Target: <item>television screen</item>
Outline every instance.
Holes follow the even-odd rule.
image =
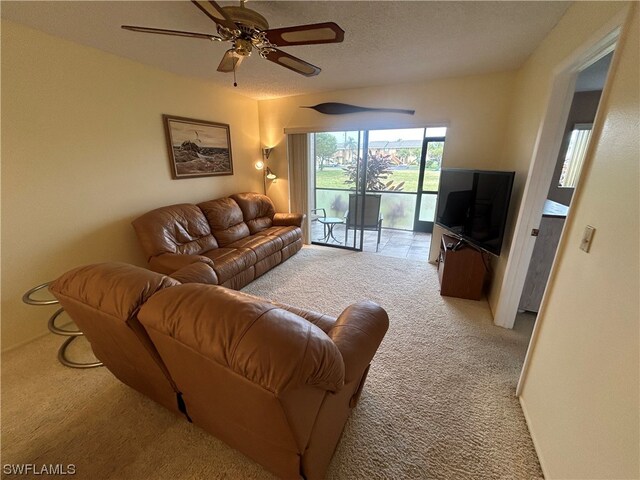
[[[495,255],[500,255],[513,182],[515,173],[507,172],[453,169],[442,169],[436,211],[436,223],[469,243],[474,245]]]

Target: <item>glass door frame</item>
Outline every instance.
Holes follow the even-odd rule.
[[[354,190],[343,190],[349,192],[349,195],[356,194],[356,209],[361,209],[361,215],[355,215],[355,220],[352,241],[342,244],[337,244],[311,239],[311,244],[316,245],[340,249],[362,252],[364,245],[364,229],[362,228],[364,221],[364,204],[366,191],[366,176],[368,160],[368,142],[369,134],[368,130],[353,130],[358,132],[358,145],[356,151],[356,155],[362,157],[362,164],[356,160],[356,180]],[[317,186],[317,158],[314,144],[313,153],[313,177],[314,199],[314,207],[317,198],[316,194]],[[322,132],[312,132],[315,144],[315,135]],[[360,224],[357,221],[359,216],[361,220]],[[347,228],[346,219],[343,225]],[[309,227],[311,228],[310,222]]]
[[[354,241],[352,247],[345,245],[345,247],[356,251],[362,252],[364,247],[364,214],[365,210],[367,177],[369,150],[369,130],[361,130],[362,138],[361,146],[362,148],[362,167],[357,161],[356,186],[354,192],[356,196],[355,206],[360,210],[360,214],[355,214],[354,231]],[[359,232],[359,243],[356,241],[356,236]],[[357,221],[359,217],[361,221],[359,225]]]
[[[440,142],[445,143],[447,137],[425,137],[423,141],[419,172],[415,214],[413,229],[414,232],[420,232],[433,233],[434,221],[422,221],[419,219],[422,199],[423,194],[438,194],[438,191],[424,190],[424,176],[426,168],[428,144],[432,142]]]

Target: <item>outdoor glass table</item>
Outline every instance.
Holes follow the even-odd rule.
[[[342,218],[332,217],[320,217],[316,220],[324,225],[325,236],[321,239],[317,240],[327,243],[331,239],[340,244],[343,244],[334,236],[333,231],[334,227],[339,224],[344,224],[344,220]]]

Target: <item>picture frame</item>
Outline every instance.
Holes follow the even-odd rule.
[[[173,179],[193,178],[197,177],[233,175],[233,167],[230,132],[230,128],[228,124],[168,115],[164,114],[163,118],[172,176]]]

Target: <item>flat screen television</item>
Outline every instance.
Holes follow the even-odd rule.
[[[442,169],[440,179],[436,210],[436,223],[468,243],[497,256],[500,255],[510,199],[515,172],[489,171],[457,169]]]

